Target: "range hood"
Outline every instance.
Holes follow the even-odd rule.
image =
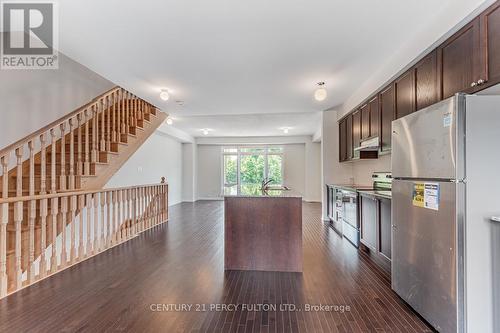
[[[358,158],[363,159],[377,159],[380,145],[379,137],[374,137],[368,139],[362,140],[359,147],[355,147],[354,150],[355,152],[359,152],[360,157]]]

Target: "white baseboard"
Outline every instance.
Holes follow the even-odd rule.
[[[222,197],[200,197],[195,201],[211,201],[215,200],[219,201],[223,201],[225,199]]]

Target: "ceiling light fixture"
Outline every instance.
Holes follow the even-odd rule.
[[[290,127],[281,127],[280,130],[282,130],[284,134],[288,134],[290,129],[292,128]]]
[[[167,117],[166,122],[168,125],[172,125],[173,123],[173,119],[171,117]]]
[[[160,93],[160,97],[163,101],[167,101],[168,100],[170,96],[169,97],[169,93],[167,89],[162,89]]]
[[[201,129],[203,134],[204,135],[208,135],[211,130],[212,129],[205,128],[203,129]]]
[[[319,87],[315,90],[314,94],[314,98],[318,101],[322,101],[326,99],[327,95],[327,91],[324,86],[325,86],[325,82],[318,82],[317,84]]]

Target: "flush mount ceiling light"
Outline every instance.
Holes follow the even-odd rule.
[[[279,129],[282,130],[284,134],[288,134],[290,129],[292,128],[290,127],[283,127]]]
[[[314,94],[314,98],[318,101],[322,101],[326,99],[327,95],[327,91],[324,86],[325,86],[325,82],[321,82],[317,83],[318,87],[315,91]]]
[[[167,101],[168,100],[170,96],[168,90],[166,89],[162,89],[160,93],[160,97],[163,101]]]
[[[171,117],[167,117],[166,122],[168,125],[172,125],[173,123],[173,119]]]
[[[205,128],[203,129],[201,129],[201,130],[203,134],[204,135],[208,135],[210,131],[212,131],[211,129]]]

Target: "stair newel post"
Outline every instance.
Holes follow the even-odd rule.
[[[45,253],[47,245],[47,226],[48,204],[48,199],[45,198],[40,200],[40,223],[41,227],[40,238],[40,257],[39,274],[40,278],[45,277],[47,269],[46,264],[46,257]]]
[[[68,197],[66,196],[62,196],[61,199],[61,211],[60,215],[61,225],[61,241],[62,245],[61,256],[61,269],[66,267],[67,263],[67,248],[66,244],[67,240],[67,235],[66,228],[67,224],[68,206]]]
[[[109,191],[105,193],[106,199],[106,215],[107,213],[106,222],[106,248],[109,248],[112,244],[112,236],[111,238],[112,232],[112,213],[111,208],[112,206],[111,191]]]
[[[29,203],[28,221],[29,231],[29,247],[28,260],[27,271],[28,283],[30,284],[34,281],[35,275],[35,271],[33,265],[34,260],[35,244],[35,230],[36,208],[36,200],[32,199]],[[29,196],[33,197],[35,194],[35,183],[34,144],[32,140],[28,141],[29,157]]]
[[[9,216],[9,204],[7,203],[0,204],[1,209],[0,232],[0,297],[6,296],[8,288],[7,263],[7,227]],[[8,199],[8,155],[0,157],[0,162],[2,170],[2,199]]]
[[[117,141],[116,122],[116,115],[117,117],[116,110],[116,92],[113,92],[111,95],[112,107],[111,105],[112,113],[112,142],[116,143]]]
[[[70,242],[69,261],[71,265],[75,262],[76,254],[76,231],[75,227],[76,219],[77,199],[77,195],[72,195],[70,198],[70,208],[69,206],[70,212]]]
[[[83,195],[79,195],[78,198],[79,221],[79,230],[78,237],[79,235],[78,247],[77,260],[80,261],[83,259],[84,247],[84,240],[83,236],[84,230],[84,216],[85,200],[85,196]],[[87,219],[87,223],[88,225],[88,221]]]
[[[97,161],[97,148],[98,150],[97,143],[97,137],[98,133],[97,128],[97,119],[98,115],[97,110],[97,106],[98,105],[94,104],[91,106],[92,122],[92,134],[91,155],[91,162],[94,163]]]
[[[99,214],[99,193],[95,193],[93,197],[93,244],[92,248],[93,254],[97,254],[99,251],[98,252],[99,247],[98,238],[98,234]]]
[[[142,214],[143,222],[144,226],[144,230],[148,229],[147,212],[147,202],[146,204],[147,198],[146,196],[147,192],[146,193],[147,188],[146,187],[142,187],[142,196],[141,201],[143,213]]]
[[[66,190],[66,162],[65,137],[66,123],[61,123],[60,126],[61,139],[60,160],[61,168],[60,175],[59,180],[60,178],[60,190]]]
[[[84,172],[83,163],[83,152],[82,131],[82,124],[83,126],[82,120],[83,112],[82,112],[77,115],[77,159],[76,170],[76,174],[77,178],[82,176]]]
[[[51,199],[51,210],[52,230],[52,234],[51,241],[52,239],[51,263],[51,273],[55,273],[57,270],[58,265],[57,260],[56,242],[57,236],[58,213],[59,207],[58,208],[59,198],[55,197]]]
[[[86,223],[85,252],[85,257],[88,257],[92,252],[91,232],[92,216],[92,195],[87,193],[86,198],[85,210],[86,212]]]
[[[69,152],[69,173],[68,177],[69,187],[70,191],[75,189],[75,164],[74,155],[75,157],[74,150],[75,143],[74,140],[74,119],[72,118],[70,119],[69,120],[69,132],[70,140],[69,145],[70,143]]]

